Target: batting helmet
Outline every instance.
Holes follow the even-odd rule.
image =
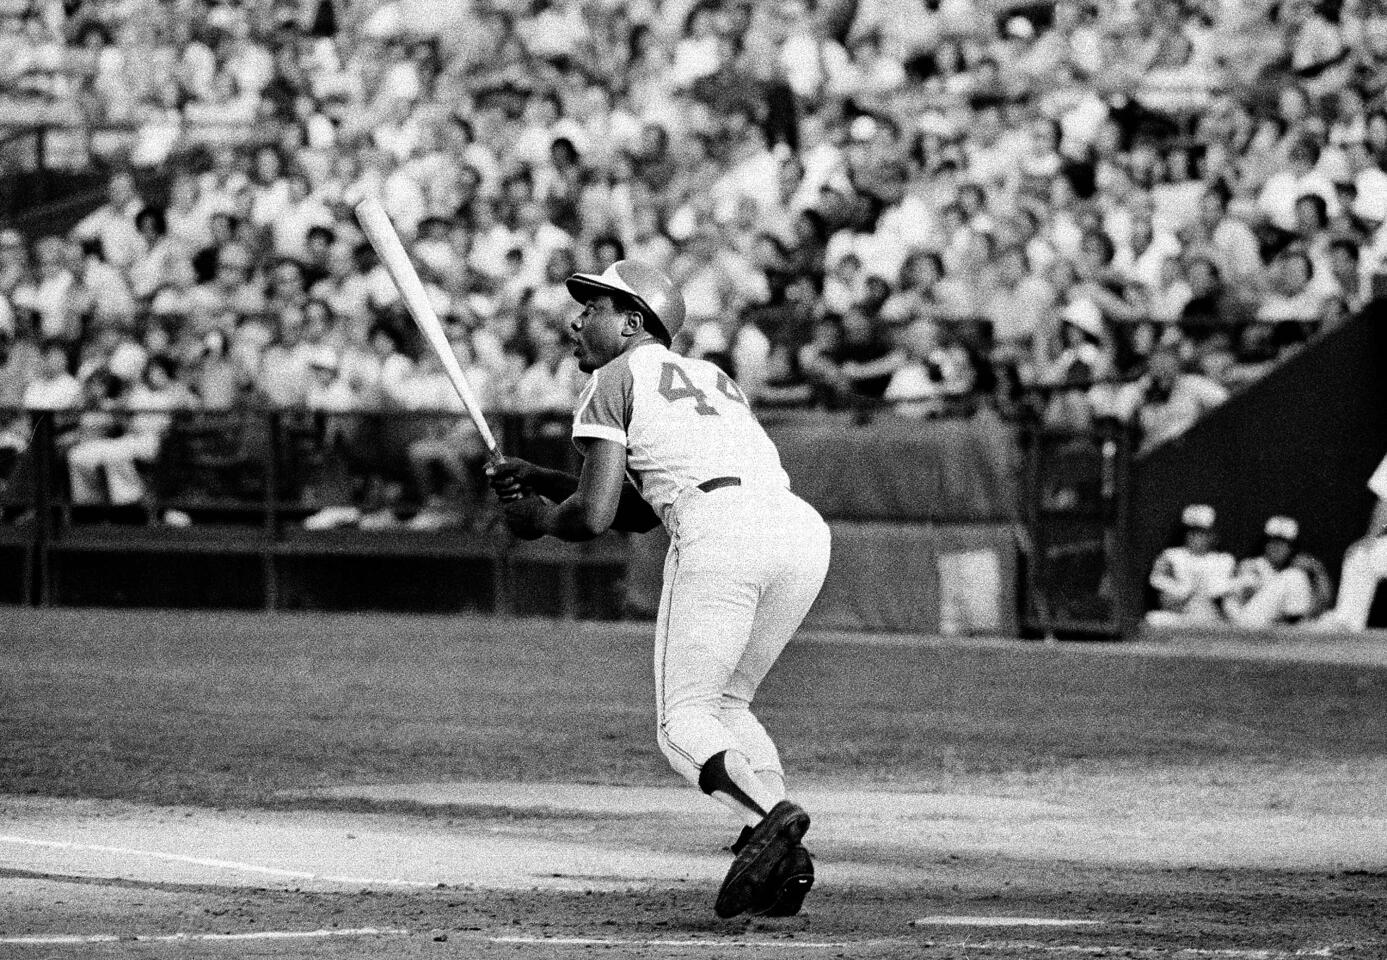
[[[645,316],[648,329],[669,344],[681,329],[685,320],[685,304],[681,293],[670,278],[660,270],[643,262],[629,259],[615,262],[601,274],[574,274],[565,282],[569,292],[579,303],[586,303],[595,297],[605,295],[631,303]]]

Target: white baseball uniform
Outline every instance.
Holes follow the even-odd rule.
[[[1223,617],[1218,603],[1231,590],[1236,561],[1232,555],[1221,551],[1208,551],[1198,555],[1185,546],[1174,546],[1163,551],[1153,566],[1149,582],[1158,592],[1161,609],[1147,613],[1147,622],[1155,626],[1201,625],[1219,622]]]
[[[1278,570],[1263,555],[1239,562],[1234,579],[1233,588],[1225,601],[1225,609],[1230,621],[1239,626],[1251,628],[1262,628],[1277,624],[1294,623],[1309,615],[1315,603],[1313,588],[1309,575],[1303,568],[1293,565]]]
[[[1355,544],[1346,555],[1341,572],[1339,592],[1334,613],[1337,623],[1357,632],[1365,629],[1372,604],[1380,582],[1387,577],[1387,530],[1373,530],[1368,541]],[[1385,458],[1368,481],[1368,486],[1380,501],[1387,501],[1387,458]]]
[[[638,490],[663,521],[671,537],[657,624],[654,662],[659,745],[676,771],[698,786],[703,764],[722,751],[740,751],[754,772],[784,780],[777,748],[749,707],[758,687],[800,624],[820,590],[829,563],[829,529],[817,512],[792,492],[774,445],[756,420],[736,383],[711,363],[678,355],[654,341],[627,351],[596,371],[579,400],[572,435],[580,449],[593,438],[614,441],[626,447],[628,471]]]

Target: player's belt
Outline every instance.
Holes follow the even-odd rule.
[[[697,485],[697,489],[705,493],[710,493],[718,489],[726,487],[739,486],[743,483],[739,477],[727,476],[709,479]]]

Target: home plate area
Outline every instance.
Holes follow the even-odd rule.
[[[716,805],[686,789],[549,784],[436,784],[340,788],[284,797],[284,810],[215,810],[84,800],[0,799],[0,956],[473,957],[1086,957],[1216,958],[1375,957],[1385,954],[1383,823],[1371,815],[1290,822],[1285,816],[1122,813],[1022,796],[866,791],[844,784],[815,784],[799,793],[816,818],[808,840],[818,859],[818,884],[797,918],[717,920],[710,909],[736,828]]]

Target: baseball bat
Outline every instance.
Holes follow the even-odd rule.
[[[414,321],[442,363],[447,376],[486,445],[490,459],[494,461],[500,459],[499,447],[486,421],[479,402],[458,362],[440,321],[386,211],[377,200],[368,197],[356,206],[355,213],[367,237],[380,257]]]

